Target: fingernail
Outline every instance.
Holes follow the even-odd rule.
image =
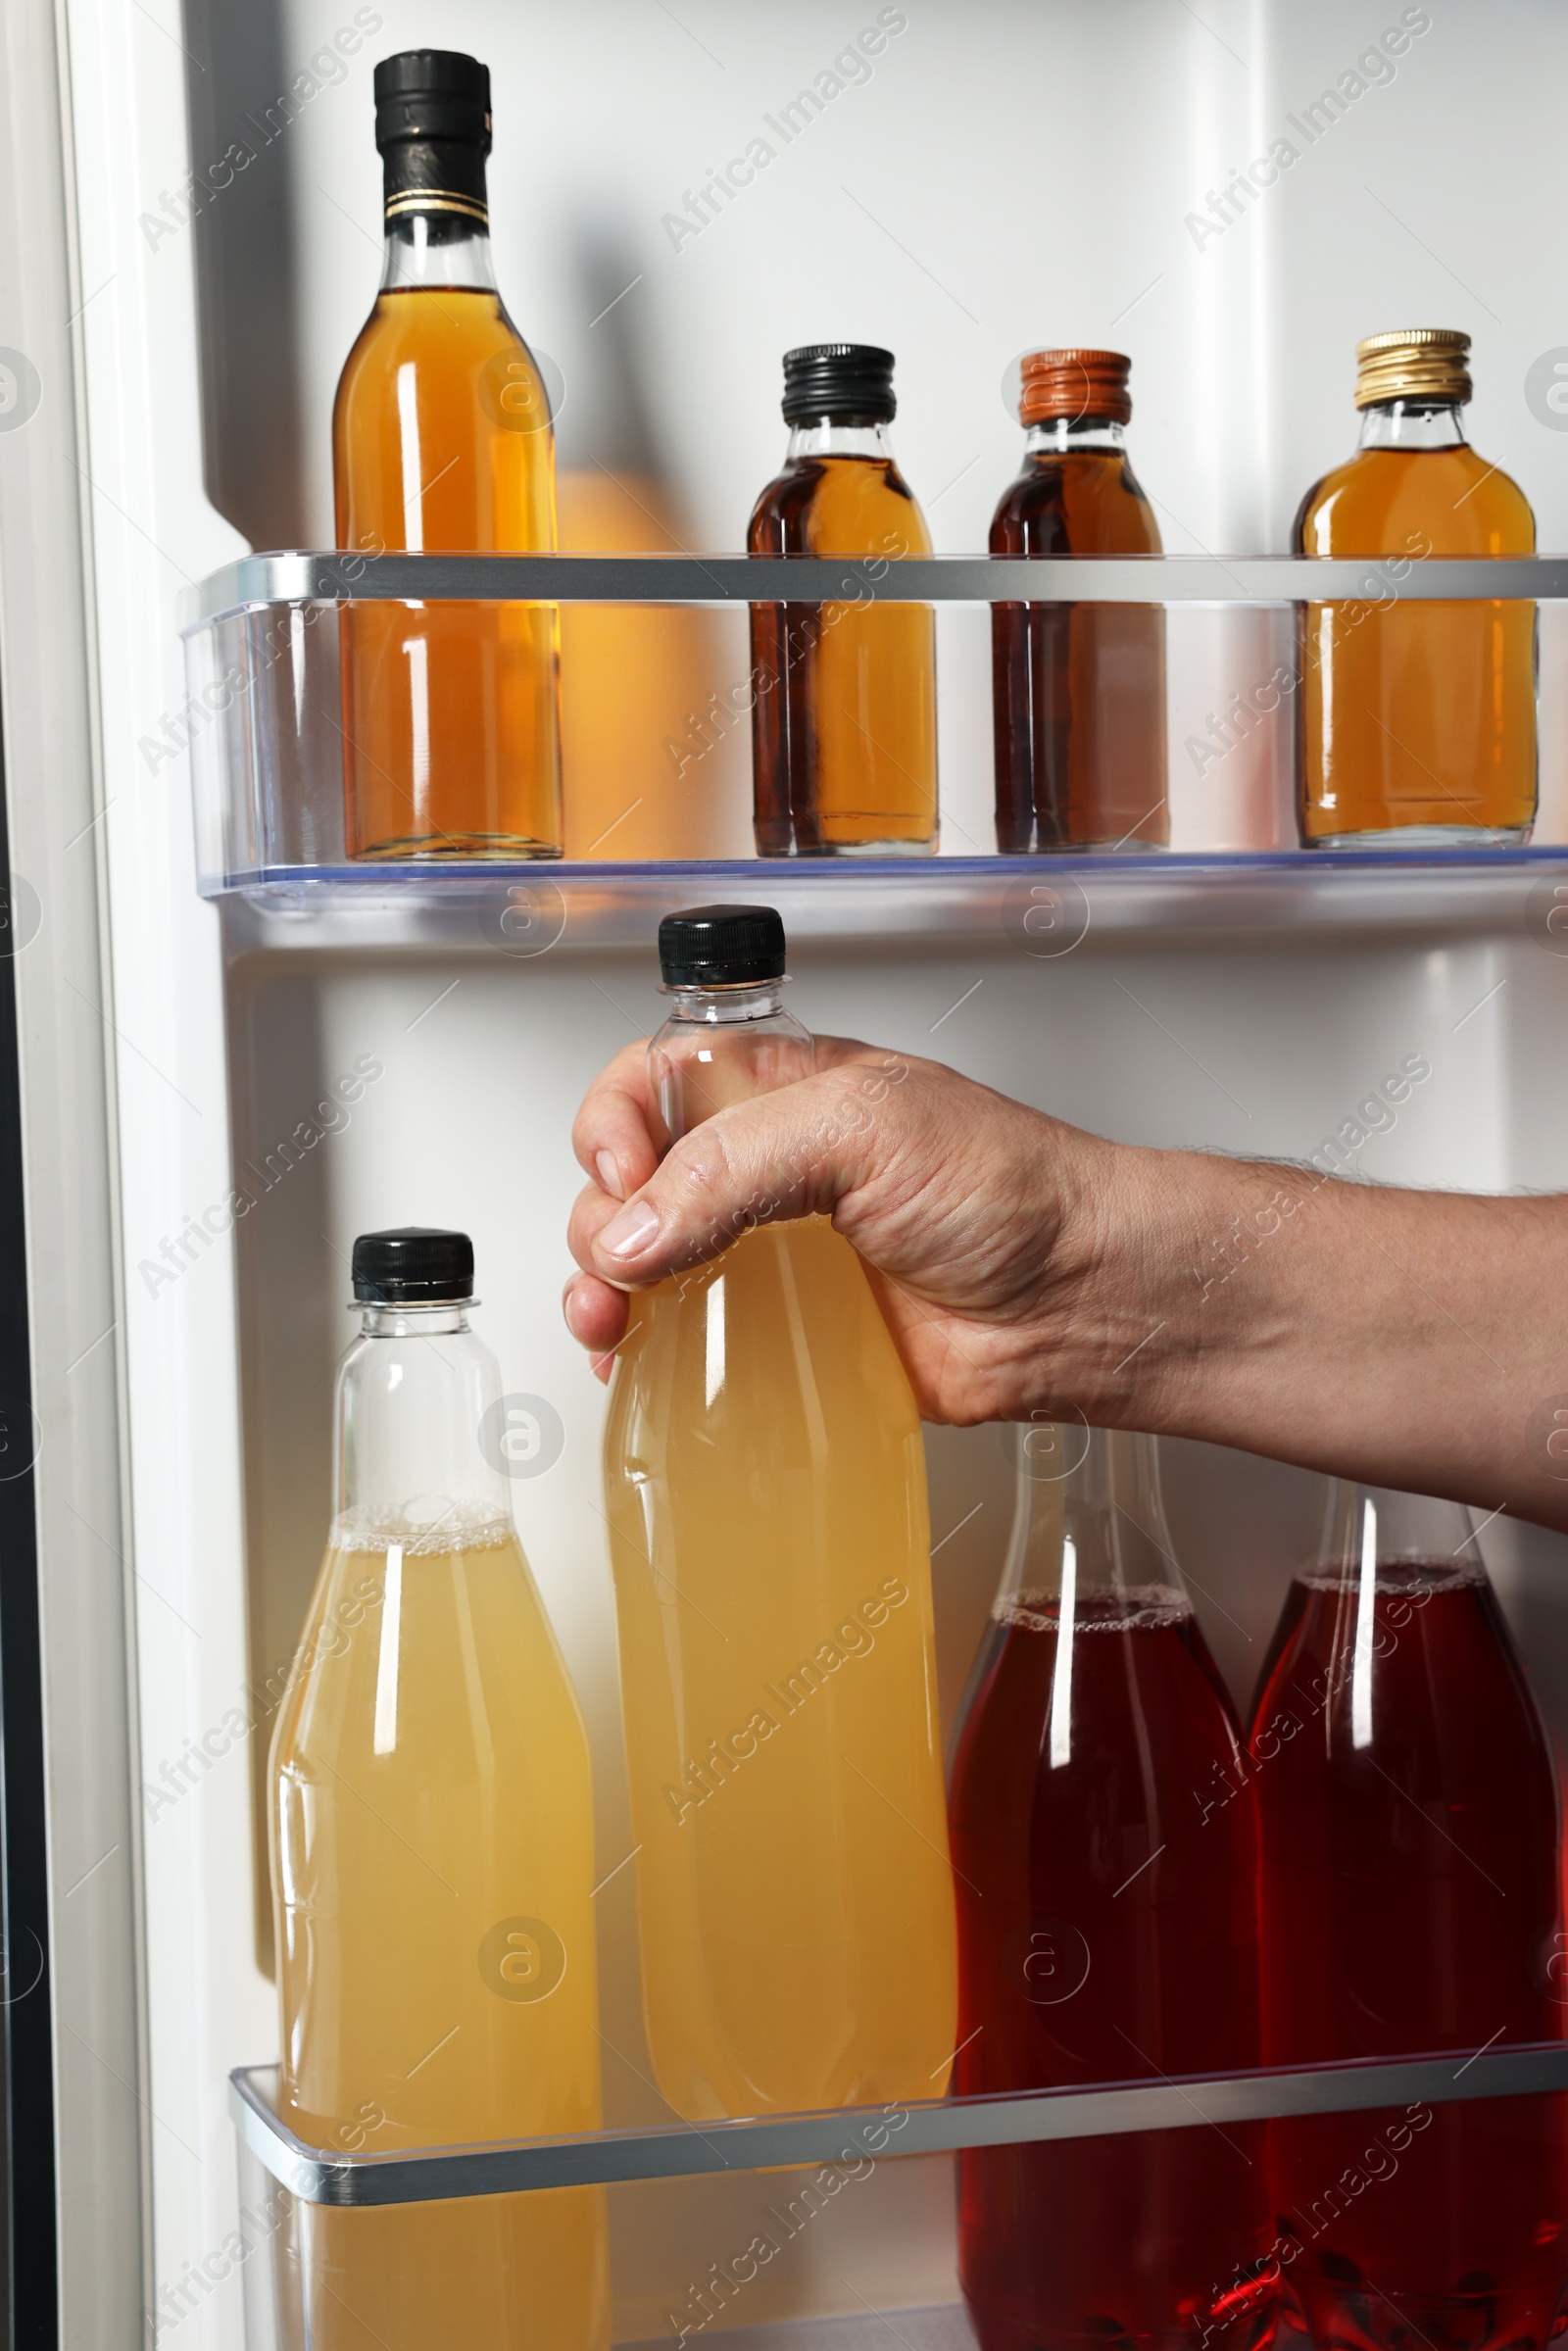
[[[601,1187],[612,1197],[618,1200],[623,1197],[623,1189],[617,1164],[612,1153],[607,1150],[598,1152],[595,1163]]]
[[[642,1252],[659,1229],[660,1219],[656,1210],[645,1200],[628,1204],[598,1236],[598,1247],[612,1256],[626,1257]]]

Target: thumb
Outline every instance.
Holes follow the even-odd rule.
[[[872,1169],[876,1136],[875,1102],[887,1090],[874,1065],[835,1067],[713,1114],[673,1146],[652,1178],[586,1242],[589,1268],[619,1287],[642,1287],[717,1256],[756,1225],[834,1212],[839,1201],[865,1182]]]

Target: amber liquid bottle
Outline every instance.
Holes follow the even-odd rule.
[[[1306,845],[1431,847],[1525,841],[1536,812],[1535,606],[1521,601],[1413,602],[1399,597],[1409,562],[1425,557],[1529,555],[1536,548],[1533,513],[1515,482],[1467,445],[1460,412],[1470,396],[1467,335],[1418,328],[1368,338],[1357,346],[1361,443],[1355,455],[1312,487],[1296,517],[1294,548],[1303,555],[1382,558],[1363,601],[1307,605],[1299,663],[1303,827]]]
[[[538,552],[556,547],[553,431],[542,374],[500,302],[491,264],[484,189],[490,131],[488,70],[458,53],[417,50],[376,67],[377,139],[386,167],[386,258],[378,299],[343,368],[333,415],[337,544],[353,551]],[[347,845],[352,857],[535,857],[561,855],[562,818],[556,608],[539,604],[361,603],[343,608],[340,620]]]
[[[1164,617],[1159,605],[998,604],[993,610],[993,673],[997,837],[1002,853],[1087,849],[1149,850],[1168,843],[1165,725]],[[1131,416],[1127,358],[1107,351],[1039,351],[1023,359],[1019,415],[1027,433],[1023,467],[997,507],[988,542],[993,556],[1142,555],[1162,552],[1158,526],[1126,454],[1124,428]]]
[[[919,855],[937,848],[938,812],[934,615],[927,606],[860,602],[753,605],[751,614],[755,826],[761,857]],[[763,489],[750,519],[747,544],[751,554],[858,557],[868,592],[894,560],[932,552],[926,523],[893,459],[885,428],[895,414],[892,354],[875,347],[842,344],[803,348],[786,354],[783,415],[791,429],[784,469]]]

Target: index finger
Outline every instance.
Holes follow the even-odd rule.
[[[623,1047],[590,1086],[572,1126],[572,1148],[582,1170],[610,1196],[623,1200],[649,1179],[658,1164],[658,1152],[650,1131],[646,1039]]]
[[[660,1150],[655,1141],[647,1063],[648,1040],[640,1040],[622,1048],[590,1086],[572,1127],[572,1147],[581,1169],[610,1196],[623,1201],[651,1178],[659,1163]],[[871,1055],[873,1050],[855,1040],[826,1036],[815,1039],[815,1060],[818,1071]]]

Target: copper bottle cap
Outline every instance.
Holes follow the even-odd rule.
[[[1105,350],[1072,348],[1026,353],[1021,363],[1020,422],[1026,427],[1048,420],[1096,417],[1127,423],[1133,411],[1127,384],[1131,362],[1125,355]]]
[[[1467,403],[1473,394],[1468,366],[1470,336],[1457,330],[1415,328],[1381,333],[1361,340],[1356,347],[1358,374],[1354,398],[1358,409],[1396,400],[1432,400]]]

